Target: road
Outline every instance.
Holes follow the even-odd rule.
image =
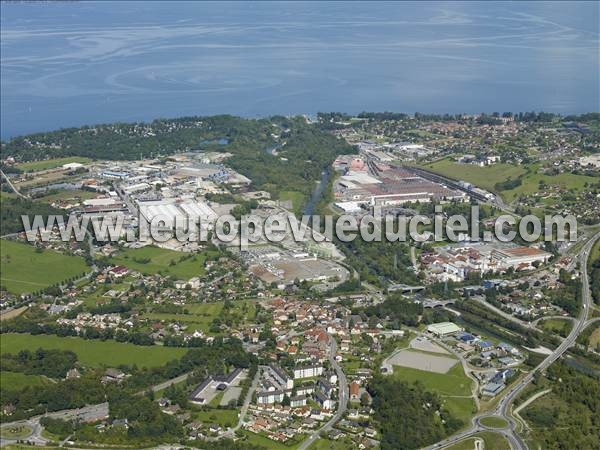
[[[332,418],[322,427],[311,434],[307,439],[303,441],[301,445],[297,447],[297,450],[305,450],[320,437],[321,434],[330,430],[343,416],[346,411],[349,398],[349,391],[347,379],[341,367],[338,363],[335,358],[337,351],[337,342],[333,336],[329,335],[330,342],[329,355],[329,361],[335,371],[338,378],[339,386],[338,407],[336,412]]]
[[[517,431],[518,426],[516,421],[511,416],[511,406],[513,401],[534,378],[536,374],[544,371],[561,357],[570,347],[574,345],[578,336],[590,322],[586,319],[592,303],[587,268],[587,262],[593,245],[600,237],[600,233],[596,233],[582,248],[579,255],[582,285],[582,308],[568,337],[563,340],[560,345],[535,368],[513,386],[499,402],[494,410],[473,417],[471,427],[431,446],[424,448],[428,450],[443,448],[454,444],[481,431],[494,431],[503,435],[507,440],[513,450],[525,450],[529,448]],[[508,426],[503,429],[492,429],[482,424],[481,419],[489,416],[498,416],[508,421]]]
[[[106,402],[99,404],[85,406],[81,408],[57,411],[23,420],[2,424],[2,428],[23,424],[28,426],[33,429],[29,436],[18,439],[36,443],[38,445],[43,445],[49,441],[40,435],[43,429],[40,423],[40,419],[44,416],[66,420],[89,421],[95,421],[108,417],[109,409],[109,404]],[[191,373],[187,373],[153,386],[151,389],[155,392],[165,388],[173,384],[184,381]],[[17,439],[0,439],[0,447],[10,444],[16,443]],[[138,394],[148,391],[147,389],[138,393]]]
[[[1,170],[0,169],[0,173],[3,178],[4,178],[9,186],[17,196],[24,199],[28,199],[28,197],[20,193],[17,189],[12,183],[8,176]]]

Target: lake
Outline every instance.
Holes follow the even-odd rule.
[[[564,113],[597,111],[599,94],[598,3],[502,3],[355,3],[260,3],[60,2],[1,3],[1,139],[32,132],[98,123],[151,120],[156,118],[227,113],[251,117],[279,114],[314,114],[319,111],[376,111],[468,113],[541,110]]]

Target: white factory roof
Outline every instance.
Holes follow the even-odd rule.
[[[345,212],[350,213],[356,212],[360,212],[361,210],[360,204],[357,202],[336,202],[335,205],[336,206],[340,208]]]
[[[352,182],[358,184],[377,184],[381,183],[381,181],[363,172],[350,172],[350,173],[341,177],[343,180]]]
[[[188,200],[178,205],[186,214],[191,219],[198,220],[196,219],[207,220],[216,220],[217,215],[206,203],[195,200]]]

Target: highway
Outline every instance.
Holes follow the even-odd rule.
[[[582,248],[579,254],[582,286],[582,308],[568,337],[564,339],[560,345],[535,368],[513,386],[509,390],[499,402],[495,409],[475,416],[472,420],[471,427],[431,446],[424,448],[427,450],[440,449],[454,444],[481,431],[492,431],[502,434],[509,443],[513,450],[528,450],[527,444],[518,433],[518,426],[516,421],[512,418],[510,409],[513,401],[534,378],[535,374],[545,371],[548,367],[559,359],[570,347],[574,345],[578,336],[591,322],[587,320],[588,312],[591,307],[591,295],[587,270],[587,262],[593,245],[600,237],[600,233],[596,233]],[[484,426],[481,422],[482,417],[499,416],[508,421],[508,426],[503,429],[495,429]]]
[[[330,430],[343,416],[346,411],[349,398],[349,391],[347,379],[341,367],[338,363],[335,358],[337,351],[337,342],[333,336],[329,335],[329,342],[330,346],[329,351],[329,360],[337,375],[339,386],[338,407],[334,415],[324,426],[319,429],[314,431],[307,439],[303,441],[301,445],[297,447],[297,450],[306,450],[314,442],[319,438],[321,434]]]

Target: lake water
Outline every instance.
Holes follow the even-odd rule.
[[[598,3],[406,3],[271,3],[238,4],[133,2],[65,3],[43,2],[29,4],[1,2],[1,135],[3,140],[19,134],[85,124],[146,120],[160,117],[228,113],[252,117],[276,114],[313,114],[319,111],[378,111],[475,113],[479,112],[544,110],[564,113],[598,111],[599,86]]]

